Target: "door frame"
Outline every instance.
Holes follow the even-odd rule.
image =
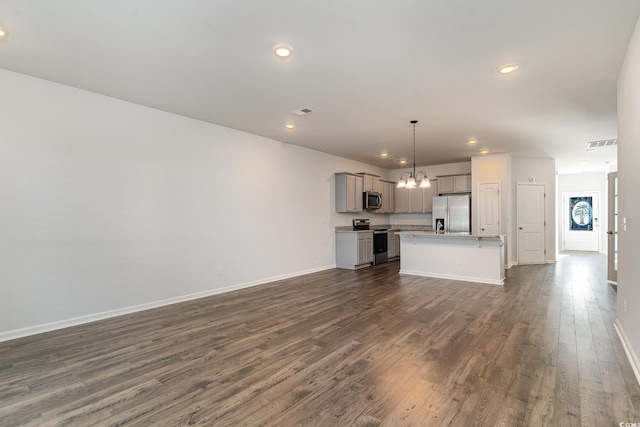
[[[612,284],[617,285],[617,258],[618,223],[617,200],[618,196],[617,191],[617,182],[618,172],[609,172],[607,176],[607,235],[606,239],[607,243],[607,281]]]

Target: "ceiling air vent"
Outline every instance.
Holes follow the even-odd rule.
[[[302,108],[297,110],[292,111],[292,113],[300,116],[308,114],[315,111],[309,108]]]
[[[586,148],[589,149],[595,149],[595,148],[611,146],[617,145],[617,139],[611,139],[607,140],[604,140],[588,142]]]

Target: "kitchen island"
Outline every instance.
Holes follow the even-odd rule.
[[[400,235],[401,258],[400,263],[400,273],[412,275],[503,285],[505,277],[504,260],[504,236],[499,235],[487,236],[474,235],[467,233],[451,233],[445,234],[426,231],[401,231],[395,233]]]

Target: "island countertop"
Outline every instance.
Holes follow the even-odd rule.
[[[482,235],[474,234],[463,232],[456,232],[438,233],[434,231],[407,230],[406,230],[401,231],[394,231],[398,235],[407,235],[422,236],[445,237],[465,238],[472,239],[500,239],[504,237],[501,235]]]
[[[397,233],[400,237],[401,266],[400,273],[413,275],[503,285],[505,280],[504,257],[504,236],[498,235],[483,236],[466,233],[441,233],[418,231],[402,231]]]

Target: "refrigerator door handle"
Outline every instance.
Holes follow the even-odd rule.
[[[445,218],[445,225],[444,230],[445,232],[449,232],[450,230],[450,209],[447,205]]]

